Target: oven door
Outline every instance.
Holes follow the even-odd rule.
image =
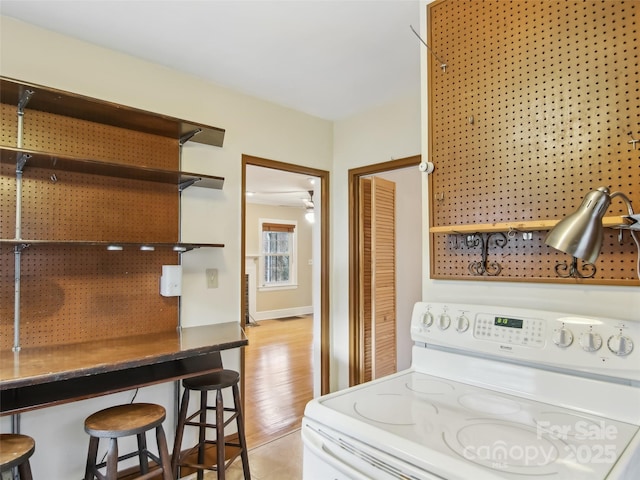
[[[302,424],[301,432],[304,448],[303,480],[442,480],[444,477],[429,473],[394,457],[323,425],[318,424],[305,418]]]

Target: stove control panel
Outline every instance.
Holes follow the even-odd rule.
[[[511,318],[503,316],[497,316],[479,312],[476,316],[474,328],[474,337],[485,340],[540,348],[544,346],[546,337],[546,323],[539,319],[533,318]]]
[[[520,361],[539,363],[561,367],[634,379],[640,382],[640,344],[640,322],[608,318],[590,317],[549,311],[480,305],[431,303],[418,302],[414,307],[411,325],[411,336],[416,345],[428,347],[434,345],[501,357],[509,357]]]

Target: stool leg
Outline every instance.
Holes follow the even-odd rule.
[[[225,445],[224,422],[224,410],[222,390],[218,389],[216,393],[216,439],[217,461],[217,476],[218,480],[225,480]]]
[[[18,469],[20,480],[33,480],[32,475],[30,464],[29,460],[27,459],[24,463],[18,466]]]
[[[143,475],[149,472],[148,457],[147,452],[146,437],[146,433],[137,434],[138,452],[140,468]]]
[[[96,437],[90,437],[89,447],[88,451],[86,467],[85,472],[85,476],[84,480],[94,480],[94,471],[96,464],[98,447],[99,439]]]
[[[208,392],[205,390],[201,392],[200,404],[199,431],[198,464],[203,465],[205,461],[206,432],[207,412],[207,402]],[[197,480],[203,480],[204,474],[204,470],[199,469],[197,473]]]
[[[168,449],[167,444],[165,433],[161,424],[156,429],[156,437],[158,449],[158,454],[163,472],[163,480],[172,480],[172,469],[168,453]]]
[[[185,388],[183,395],[179,415],[174,444],[173,454],[171,459],[172,465],[173,478],[178,478],[180,459],[180,454],[182,442],[189,401],[189,390]]]
[[[118,456],[118,447],[117,438],[109,438],[109,445],[106,462],[106,480],[117,480]]]
[[[236,384],[232,386],[234,401],[234,406],[237,413],[236,421],[240,447],[241,447],[241,458],[243,466],[244,480],[250,480],[250,474],[248,456],[244,427],[244,419],[238,385]]]

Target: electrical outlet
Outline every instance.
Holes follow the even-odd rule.
[[[213,268],[211,269],[206,269],[207,287],[208,288],[218,288],[218,269]]]

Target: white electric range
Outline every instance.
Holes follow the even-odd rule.
[[[411,369],[312,400],[306,407],[302,427],[304,447],[304,480],[425,479],[471,480],[508,479],[565,480],[639,479],[640,471],[640,322],[570,315],[554,312],[489,306],[431,303],[417,303],[412,313],[411,332],[414,343]]]

